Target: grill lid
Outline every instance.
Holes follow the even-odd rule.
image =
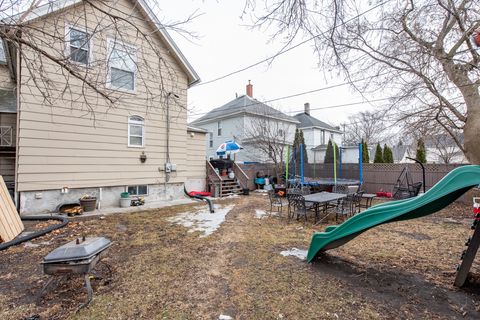
[[[110,240],[104,237],[91,237],[89,238],[77,239],[70,242],[55,249],[45,256],[42,263],[47,263],[62,262],[76,260],[81,260],[88,259],[93,256],[103,251],[108,248],[111,244]]]

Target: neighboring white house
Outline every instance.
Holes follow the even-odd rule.
[[[338,128],[332,126],[310,115],[310,103],[304,103],[304,112],[296,115],[293,117],[298,121],[297,128],[303,132],[307,153],[309,163],[323,163],[328,142],[330,140],[334,141],[339,146],[341,145],[343,132]]]
[[[424,138],[427,163],[454,163],[465,164],[469,162],[462,151],[450,136],[446,134],[437,134],[425,137]],[[414,162],[406,157],[415,158],[416,156],[416,143],[406,146],[399,146],[403,152],[400,162]],[[463,135],[459,134],[457,138],[463,144]]]
[[[268,154],[259,147],[263,132],[268,136],[276,135],[276,143],[287,145],[293,144],[295,129],[298,122],[295,118],[289,116],[253,98],[253,86],[249,83],[246,88],[246,95],[242,95],[220,107],[216,108],[212,110],[202,117],[191,122],[192,126],[202,128],[207,131],[206,152],[207,159],[218,158],[216,151],[220,144],[229,140],[234,140],[240,144],[244,149],[240,152],[234,155],[236,162],[270,162],[270,158]]]

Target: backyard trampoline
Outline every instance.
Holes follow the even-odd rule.
[[[301,185],[314,187],[319,186],[326,186],[343,185],[347,186],[358,185],[360,184],[360,180],[349,179],[339,178],[336,179],[332,178],[319,178],[313,179],[305,177],[303,182],[302,184],[302,180],[299,178],[293,179],[289,179],[288,181],[290,185]]]

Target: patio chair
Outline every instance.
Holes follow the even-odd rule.
[[[274,190],[269,190],[268,193],[269,198],[270,202],[270,213],[272,213],[274,207],[278,209],[276,210],[280,213],[282,212],[284,203],[283,202],[281,197],[274,192]]]
[[[362,191],[358,192],[357,191],[354,195],[354,214],[359,213],[360,213],[362,205],[361,207],[361,205],[362,197],[364,192]]]
[[[303,195],[307,195],[311,194],[311,188],[306,186],[305,186],[301,188],[300,193]]]
[[[340,216],[345,217],[351,216],[354,214],[355,208],[355,203],[354,205],[355,198],[354,194],[349,194],[344,198],[340,200],[339,200],[338,204],[335,208],[336,217],[336,221],[338,221],[338,217]]]
[[[299,195],[293,191],[288,191],[291,190],[295,190],[293,189],[287,189],[287,193],[286,196],[288,204],[287,213],[287,217],[289,220],[291,216],[293,219],[295,207],[296,201],[296,195]]]
[[[349,192],[348,186],[344,185],[335,185],[332,190],[333,190],[334,193],[339,193],[348,194]]]
[[[291,196],[293,203],[292,209],[293,209],[292,213],[292,217],[295,217],[296,214],[296,219],[298,220],[303,216],[305,220],[306,223],[307,219],[307,214],[308,208],[306,204],[305,197],[304,199],[303,195],[297,194],[292,194]]]

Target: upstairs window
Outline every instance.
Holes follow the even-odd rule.
[[[137,69],[136,64],[137,60],[136,55],[136,48],[132,46],[120,43],[110,40],[109,43],[108,66],[107,86],[112,89],[118,89],[128,91],[134,91],[136,87],[136,73]]]
[[[84,30],[77,28],[72,27],[68,26],[66,33],[66,51],[67,55],[71,61],[81,64],[87,65],[90,61],[90,37],[88,33]]]
[[[0,64],[6,64],[7,62],[6,48],[6,44],[4,43],[3,39],[0,38]]]
[[[213,148],[213,132],[209,132],[209,148]]]
[[[128,146],[131,147],[144,147],[144,141],[145,125],[144,120],[142,117],[138,116],[130,116],[128,120]]]
[[[223,122],[219,121],[217,123],[217,135],[220,136],[222,135],[222,123]]]

